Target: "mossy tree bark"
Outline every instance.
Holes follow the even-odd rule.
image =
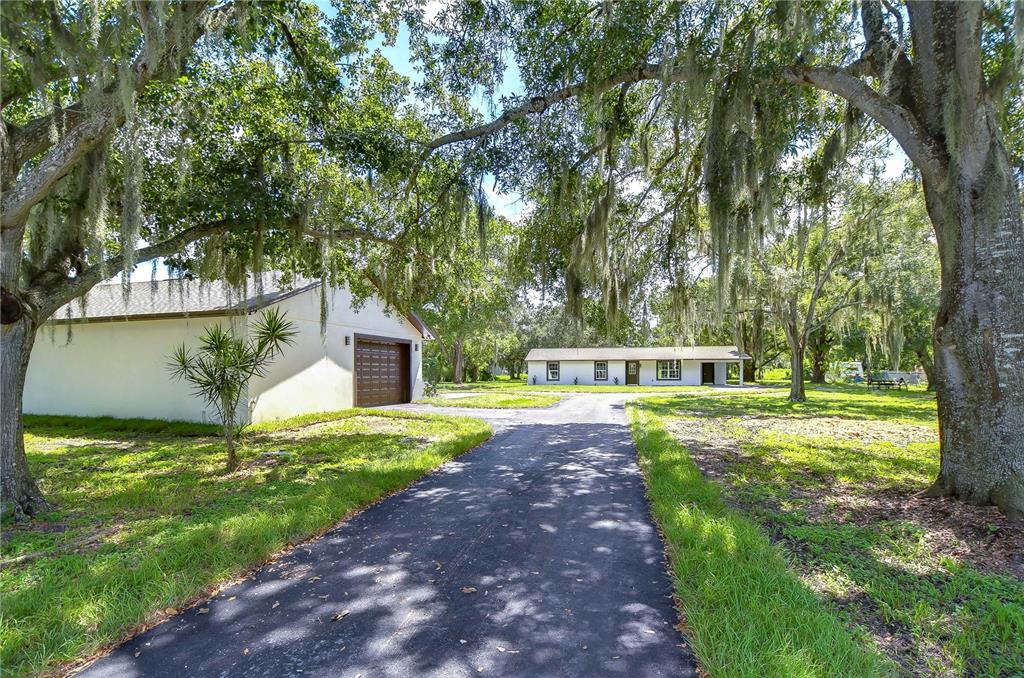
[[[0,409],[0,513],[5,517],[11,515],[19,522],[49,510],[50,506],[41,493],[29,470],[24,446],[22,412],[22,398],[27,370],[35,333],[35,325],[30,315],[23,315],[18,321],[3,325],[0,337],[0,362],[2,369],[0,384],[4,404]]]
[[[927,381],[927,391],[935,391],[935,385],[934,366],[930,352],[926,346],[922,346],[915,349],[915,353],[925,373]]]
[[[792,402],[805,402],[806,396],[804,382],[804,351],[803,347],[799,346],[791,349],[791,358],[790,362],[791,374],[791,385],[789,399]]]
[[[820,327],[811,332],[809,340],[809,348],[811,355],[811,382],[817,384],[824,384],[826,381],[826,374],[828,366],[827,358],[828,352],[831,347],[834,336],[827,327]]]
[[[858,62],[846,68],[807,67],[790,72],[789,80],[838,93],[879,122],[893,135],[921,173],[927,206],[939,246],[942,288],[934,335],[934,379],[938,400],[941,453],[940,473],[929,492],[934,495],[954,496],[973,504],[995,504],[1010,516],[1024,517],[1024,288],[1024,237],[1020,201],[994,104],[1009,83],[1002,75],[1016,67],[1011,62],[988,82],[984,74],[981,38],[982,2],[908,2],[913,61],[884,26],[881,3],[869,1],[861,6],[866,48]],[[882,81],[882,91],[870,88],[863,76]]]

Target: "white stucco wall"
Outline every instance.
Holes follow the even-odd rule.
[[[253,422],[284,418],[302,413],[343,409],[354,405],[353,376],[355,333],[410,340],[410,380],[413,401],[421,397],[424,385],[422,374],[422,339],[419,332],[404,316],[394,312],[389,313],[385,304],[375,297],[368,298],[358,309],[352,308],[352,296],[346,287],[332,289],[328,297],[328,317],[326,338],[322,341],[320,333],[320,293],[318,287],[280,302],[278,306],[297,327],[298,333],[294,345],[273,363],[265,376],[250,382],[249,400]],[[350,338],[350,345],[345,345],[345,336]]]
[[[58,325],[52,342],[48,327],[38,332],[27,375],[24,402],[25,413],[152,418],[209,422],[216,417],[191,391],[187,383],[174,381],[167,369],[168,355],[183,342],[193,348],[204,331],[210,325],[235,323],[238,331],[244,332],[244,316],[223,316],[80,323],[73,326],[72,342],[65,346],[66,328]],[[410,379],[413,400],[422,396],[423,386],[421,365],[422,339],[418,330],[400,313],[387,314],[386,306],[376,298],[369,299],[358,309],[351,309],[351,295],[346,288],[336,288],[329,297],[327,341],[320,341],[320,290],[313,288],[277,304],[297,326],[296,342],[277,358],[263,378],[253,378],[240,417],[256,422],[312,412],[349,408],[354,400],[352,375],[356,333],[411,340]],[[348,346],[343,342],[346,335],[351,338]]]
[[[158,320],[116,321],[75,324],[72,328],[71,342],[66,344],[67,328],[61,325],[56,326],[52,342],[49,327],[38,331],[27,374],[23,404],[25,413],[151,418],[196,421],[213,421],[215,416],[200,399],[193,396],[187,383],[175,381],[167,369],[168,357],[182,341],[192,348],[208,326],[232,322],[227,318],[198,317]],[[235,317],[234,323],[245,322],[243,317]]]
[[[528,383],[540,386],[546,384],[573,384],[573,377],[579,377],[579,384],[591,384],[614,385],[614,377],[619,376],[619,384],[626,385],[625,361],[609,361],[609,381],[595,382],[593,378],[593,361],[560,361],[561,371],[560,379],[556,382],[548,382],[546,370],[547,361],[528,361]],[[680,380],[657,380],[656,360],[640,360],[639,385],[648,386],[695,386],[701,384],[701,361],[682,360]],[[726,362],[715,362],[715,384],[726,384]]]

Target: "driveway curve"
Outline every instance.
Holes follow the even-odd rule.
[[[407,405],[400,408],[475,416],[491,421],[497,433],[491,440],[267,566],[203,604],[182,613],[121,646],[80,673],[91,678],[113,676],[383,676],[697,676],[693,657],[679,632],[660,538],[652,522],[625,415],[623,394],[573,394],[552,408],[527,410],[481,410]]]

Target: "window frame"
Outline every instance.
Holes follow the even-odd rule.
[[[546,381],[550,382],[555,381],[555,382],[560,381],[560,361],[546,361]],[[553,379],[551,376],[552,372],[551,367],[554,366],[555,377]]]
[[[655,368],[655,377],[657,381],[681,381],[682,377],[682,369],[681,360],[676,359],[674,360],[657,360]],[[677,376],[668,376],[663,377],[661,368],[663,364],[669,364],[670,366],[667,372],[668,375],[672,374],[671,366],[675,367]]]
[[[594,381],[608,381],[609,377],[609,368],[608,361],[594,361]],[[598,365],[603,363],[604,376],[599,378],[598,374]]]

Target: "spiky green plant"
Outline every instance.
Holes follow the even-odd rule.
[[[271,309],[262,313],[260,319],[252,325],[246,337],[238,337],[232,329],[224,329],[220,324],[207,328],[199,343],[198,349],[192,351],[183,343],[174,350],[168,368],[175,379],[187,381],[193,388],[194,394],[215,409],[223,426],[227,450],[227,469],[230,473],[238,467],[235,446],[238,405],[252,377],[265,375],[270,364],[283,350],[284,346],[292,344],[296,332],[294,323],[285,319],[286,314],[277,309]]]

